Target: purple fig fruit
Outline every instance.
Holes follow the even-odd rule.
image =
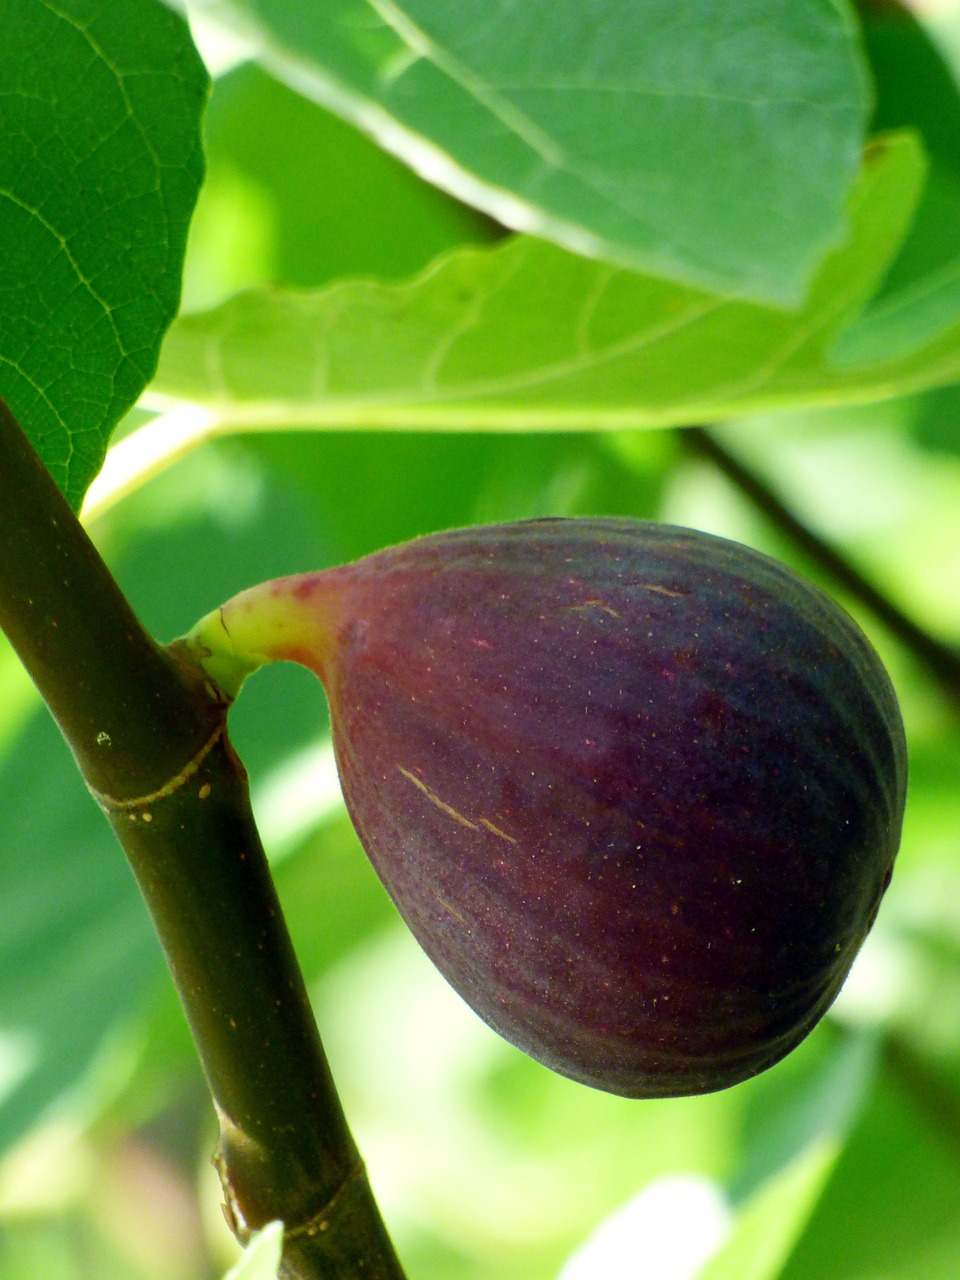
[[[834,1000],[877,911],[898,847],[906,789],[906,747],[896,696],[875,650],[844,611],[790,569],[739,544],[681,528],[614,519],[536,521],[435,534],[386,550],[344,567],[276,580],[243,593],[201,622],[188,641],[229,694],[263,660],[292,659],[313,668],[326,687],[344,796],[360,839],[392,898],[427,954],[471,1007],[507,1039],[562,1075],[614,1093],[639,1097],[694,1094],[728,1087],[774,1064],[802,1040]]]

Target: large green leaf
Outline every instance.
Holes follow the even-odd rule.
[[[185,305],[190,311],[215,304],[239,289],[268,283],[313,288],[349,275],[401,280],[424,268],[436,256],[463,243],[488,241],[504,234],[495,224],[426,183],[346,123],[266,74],[257,63],[247,62],[216,79],[203,125],[207,172],[192,225],[185,270]]]
[[[913,225],[876,298],[844,338],[837,354],[849,362],[873,362],[910,352],[960,319],[960,89],[937,46],[915,17],[898,5],[868,10],[865,33],[877,84],[878,102],[873,125],[878,130],[913,128],[921,135],[929,164],[928,177]]]
[[[843,201],[859,160],[870,96],[856,28],[845,0],[592,0],[526,0],[519,4],[469,0],[218,0],[263,40],[263,57],[275,72],[366,130],[431,180],[517,229],[530,231],[592,255],[706,288],[787,305],[799,304],[816,263],[843,237]]]
[[[820,1196],[837,1159],[838,1146],[828,1138],[815,1142],[784,1170],[780,1172],[743,1208],[738,1216],[730,1239],[721,1250],[696,1276],[695,1280],[776,1280]]]
[[[906,356],[852,369],[838,366],[829,354],[837,335],[872,295],[909,222],[922,176],[921,154],[908,136],[876,145],[868,158],[852,201],[852,239],[822,267],[803,311],[791,313],[730,301],[576,257],[543,242],[521,237],[496,250],[458,250],[408,285],[348,282],[314,293],[259,291],[239,295],[217,310],[177,320],[162,351],[156,383],[158,390],[208,406],[221,429],[323,426],[505,429],[660,425],[726,417],[764,406],[865,400],[949,380],[960,371],[960,323]]]
[[[868,1035],[828,1033],[825,1026],[775,1069],[756,1078],[745,1091],[748,1099],[741,1143],[741,1161],[730,1188],[737,1210],[728,1239],[697,1275],[696,1280],[776,1280],[827,1187],[835,1165],[874,1084],[878,1057],[876,1040]]]
[[[933,1120],[923,1112],[942,1106],[938,1097],[924,1097],[922,1082],[912,1098],[892,1072],[883,1074],[836,1166],[829,1194],[820,1199],[803,1236],[782,1272],[782,1280],[930,1280],[955,1280],[960,1262],[960,1230],[956,1210],[960,1192],[960,1175],[951,1128],[955,1094]]]
[[[187,228],[202,173],[199,127],[207,80],[183,21],[154,0],[0,0],[0,271],[0,389],[74,506],[100,465],[112,427],[136,399],[153,372],[162,336],[177,307]]]
[[[776,1280],[826,1185],[849,1130],[869,1093],[873,1080],[877,1047],[868,1037],[831,1034],[825,1025],[776,1068],[723,1095],[743,1117],[740,1140],[740,1167],[725,1187],[715,1180],[668,1177],[650,1183],[605,1221],[562,1271],[559,1280],[624,1280],[637,1275],[636,1259],[648,1260],[650,1279],[705,1280]]]
[[[812,1151],[829,1145],[841,1150],[875,1083],[879,1054],[876,1038],[869,1033],[839,1030],[832,1017],[775,1069],[754,1078],[746,1089],[737,1163],[727,1185],[732,1202],[741,1207],[751,1204],[770,1183]]]

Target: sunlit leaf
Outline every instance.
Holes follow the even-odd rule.
[[[207,80],[183,21],[154,0],[0,0],[0,138],[0,390],[74,506],[100,466],[111,430],[154,372],[161,337],[176,310],[188,222],[201,178],[200,123]]]
[[[239,66],[215,82],[204,126],[207,174],[191,229],[185,272],[185,305],[189,310],[209,306],[238,289],[267,283],[315,287],[342,276],[360,275],[399,280],[423,268],[437,255],[464,242],[489,240],[502,232],[485,218],[426,183],[343,121],[269,76],[255,62]]]
[[[884,1073],[846,1148],[835,1167],[829,1193],[820,1200],[797,1247],[782,1273],[782,1280],[848,1280],[852,1277],[883,1277],[888,1280],[955,1280],[960,1259],[960,1227],[955,1210],[960,1194],[960,1175],[955,1146],[945,1123],[946,1114],[935,1112],[938,1102],[914,1082]]]
[[[745,1092],[748,1096],[740,1166],[729,1188],[737,1206],[725,1243],[696,1275],[696,1280],[776,1280],[825,1191],[851,1129],[869,1097],[876,1075],[878,1050],[874,1037],[853,1034],[840,1036],[823,1028],[775,1069],[754,1080]]]
[[[299,0],[220,0],[264,40],[264,58],[276,73],[356,123],[430,179],[509,225],[601,257],[704,287],[779,303],[798,304],[817,261],[842,238],[844,197],[857,165],[866,122],[868,90],[855,24],[844,0],[609,0],[526,0],[521,4],[490,4],[488,0]]]
[[[823,266],[802,312],[791,314],[722,299],[578,258],[540,241],[519,238],[498,249],[457,251],[406,286],[349,281],[316,293],[249,292],[208,313],[178,319],[165,342],[155,386],[167,394],[207,405],[223,430],[332,426],[502,429],[663,425],[728,417],[761,407],[876,399],[901,388],[941,383],[960,373],[960,322],[905,357],[853,369],[837,366],[829,354],[838,334],[871,295],[906,229],[921,178],[922,160],[909,136],[876,147],[861,176],[852,206],[853,237]]]
[[[696,1280],[776,1280],[823,1189],[838,1155],[837,1143],[825,1138],[814,1143],[782,1171],[770,1180],[743,1208],[734,1223],[730,1238],[717,1255],[696,1274]]]
[[[872,363],[911,352],[956,323],[960,315],[960,89],[933,39],[906,8],[892,5],[868,9],[865,33],[877,82],[878,102],[874,124],[879,130],[914,128],[922,137],[930,168],[915,220],[876,298],[838,346],[838,353],[848,363]]]

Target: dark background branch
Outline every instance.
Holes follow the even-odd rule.
[[[942,688],[956,708],[960,711],[960,654],[916,624],[883,591],[856,568],[838,549],[807,526],[770,485],[739,460],[703,427],[688,427],[679,434],[683,444],[692,456],[708,461],[725,475],[773,525],[783,532],[848,594],[864,606],[910,651]]]

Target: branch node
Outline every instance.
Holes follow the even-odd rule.
[[[173,795],[191,779],[198,772],[206,758],[225,734],[225,721],[221,720],[207,740],[188,762],[159,788],[149,793],[133,798],[119,799],[98,790],[88,784],[88,788],[98,803],[107,813],[143,810],[148,811],[150,805]],[[205,799],[210,793],[209,783],[200,788],[200,799]],[[146,820],[150,820],[149,816],[145,814]]]
[[[318,1211],[305,1221],[284,1229],[285,1241],[294,1242],[300,1239],[311,1239],[329,1230],[333,1219],[339,1205],[356,1183],[366,1178],[366,1170],[363,1161],[358,1159],[345,1176],[340,1186],[331,1199]]]

